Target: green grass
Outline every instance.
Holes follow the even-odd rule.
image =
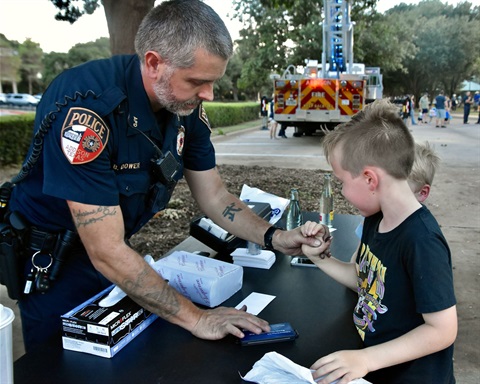
[[[248,129],[257,127],[261,127],[262,122],[261,118],[257,120],[251,121],[236,125],[225,127],[212,128],[212,136],[216,136],[225,135],[234,132]]]

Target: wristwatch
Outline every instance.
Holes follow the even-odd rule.
[[[264,235],[264,245],[265,249],[272,251],[274,251],[275,250],[272,243],[273,236],[276,230],[284,230],[281,228],[276,226],[272,226],[268,228]]]

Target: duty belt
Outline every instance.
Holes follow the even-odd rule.
[[[24,247],[34,252],[41,251],[42,253],[53,254],[55,251],[57,243],[62,235],[61,233],[58,233],[43,231],[35,227],[30,227],[27,232],[24,239]],[[74,250],[83,248],[83,245],[78,235],[79,234],[74,234],[69,240],[69,249]]]
[[[29,248],[33,251],[40,251],[48,253],[52,253],[54,251],[55,247],[58,237],[58,233],[51,233],[42,231],[37,229],[38,228],[31,227],[28,232],[25,241],[24,245]]]

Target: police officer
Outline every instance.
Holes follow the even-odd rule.
[[[227,192],[215,167],[214,149],[210,140],[210,126],[201,102],[213,100],[213,83],[223,76],[232,51],[232,41],[224,23],[210,7],[198,0],[165,1],[150,11],[141,24],[135,40],[136,54],[89,62],[66,71],[55,79],[44,94],[36,112],[35,138],[11,196],[10,210],[24,217],[29,228],[24,243],[30,253],[26,259],[25,274],[27,281],[35,275],[34,287],[19,300],[26,350],[60,332],[60,316],[112,284],[117,284],[134,300],[148,310],[204,339],[219,339],[229,334],[242,338],[244,329],[258,333],[269,330],[269,323],[241,310],[222,307],[209,310],[200,309],[169,286],[128,244],[128,238],[136,232],[157,212],[165,208],[177,181],[184,176],[201,209],[215,222],[235,235],[291,255],[300,254],[303,242],[318,247],[322,242],[312,237],[302,237],[300,230],[280,231],[255,215],[238,199]],[[76,233],[77,239],[69,242],[68,258],[47,289],[39,283],[38,275],[48,273],[51,253],[55,264],[55,239],[66,233]]]

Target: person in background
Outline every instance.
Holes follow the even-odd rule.
[[[442,127],[440,128],[445,128],[444,122],[446,115],[445,104],[446,100],[443,89],[436,97],[435,99],[436,115],[436,126],[437,128]]]
[[[428,198],[430,193],[436,171],[440,162],[440,159],[428,142],[422,143],[424,144],[415,143],[415,156],[413,165],[407,181],[412,191],[419,202],[422,203]]]
[[[272,97],[272,98],[269,105],[270,106],[269,113],[269,123],[270,135],[270,139],[277,139],[276,134],[278,124],[274,119],[274,97]]]
[[[261,130],[267,130],[268,118],[268,100],[266,96],[262,96],[260,102],[260,115],[262,119],[262,125]]]
[[[465,124],[469,124],[468,121],[469,116],[470,112],[471,106],[473,103],[473,99],[470,91],[467,91],[465,96],[463,100],[464,106],[464,112],[463,123]]]
[[[22,218],[26,229],[23,233],[25,282],[34,274],[51,272],[48,263],[57,255],[56,248],[69,235],[67,256],[56,278],[47,286],[37,286],[19,298],[25,346],[27,351],[62,333],[60,316],[113,284],[117,285],[132,299],[147,310],[203,339],[218,340],[229,334],[242,338],[246,329],[258,334],[270,329],[267,322],[242,310],[223,307],[202,310],[172,288],[129,244],[129,239],[153,217],[167,206],[177,182],[184,177],[196,202],[209,218],[229,232],[241,238],[287,254],[301,254],[301,244],[321,245],[319,240],[303,236],[300,229],[282,231],[260,218],[239,199],[227,191],[216,167],[214,148],[210,139],[211,129],[202,101],[212,101],[214,83],[223,76],[233,51],[233,44],[225,24],[209,5],[197,0],[173,0],[162,2],[148,13],[140,25],[135,41],[136,55],[124,55],[88,62],[64,72],[51,82],[37,108],[33,140],[20,174],[13,179],[14,186],[9,204],[10,217]],[[32,258],[35,253],[34,261],[43,271],[35,269]]]
[[[451,111],[452,103],[450,97],[446,95],[445,98],[445,120],[444,118],[445,125],[449,125],[452,117],[451,115]]]
[[[410,113],[411,121],[412,125],[417,125],[416,121],[415,120],[415,96],[412,94],[410,97],[411,102],[410,105]]]
[[[407,95],[403,103],[402,110],[402,116],[404,123],[404,124],[408,126],[408,121],[411,115],[411,111],[412,105],[411,100],[409,95]]]
[[[473,99],[475,108],[476,108],[478,113],[478,117],[477,124],[480,124],[480,91],[476,91]]]
[[[420,99],[419,102],[419,106],[422,116],[422,121],[426,124],[427,124],[427,120],[428,110],[430,103],[428,96],[428,93],[424,93]]]
[[[456,94],[453,94],[451,98],[452,106],[452,111],[456,111],[457,103],[458,105]]]
[[[436,113],[436,109],[433,103],[432,102],[431,107],[429,111],[429,123],[431,123],[434,118],[435,120],[437,115]]]
[[[342,193],[365,217],[360,249],[355,263],[342,262],[332,256],[322,247],[301,246],[305,254],[323,271],[340,283],[357,292],[358,300],[354,310],[354,323],[366,348],[355,350],[341,350],[320,358],[310,368],[315,371],[312,378],[323,384],[339,379],[346,383],[361,376],[373,383],[432,383],[455,384],[453,368],[453,345],[458,329],[450,250],[437,222],[428,209],[419,203],[408,182],[415,156],[415,144],[409,130],[398,116],[396,107],[387,100],[377,100],[353,117],[349,122],[339,125],[325,136],[323,144],[324,152],[336,178],[343,184]],[[304,236],[318,236],[325,239],[320,223],[307,222],[302,228]]]

